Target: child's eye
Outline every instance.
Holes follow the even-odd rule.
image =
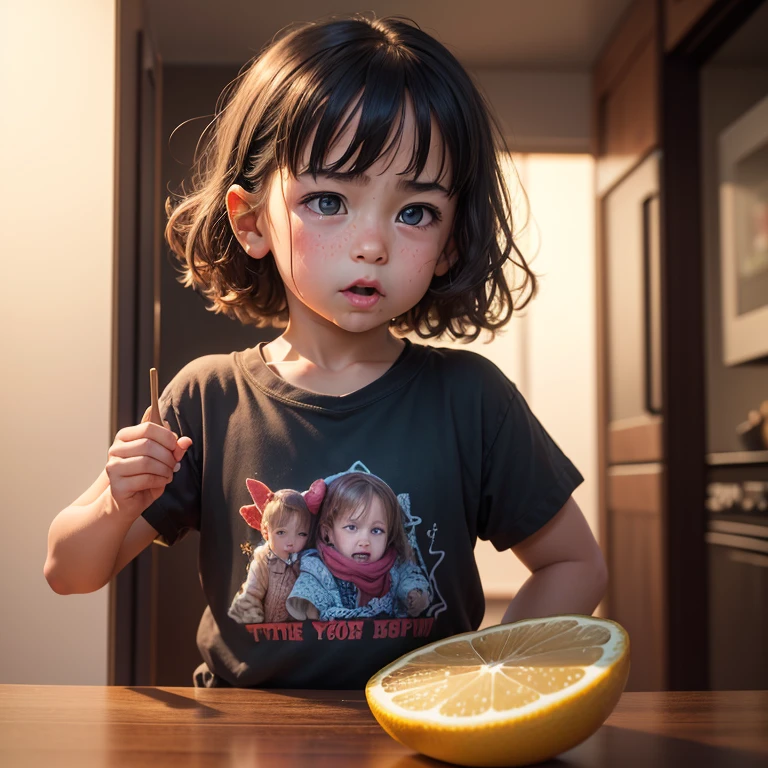
[[[351,531],[349,532],[354,532],[357,530],[357,526],[354,524],[346,524],[348,525],[344,526],[345,529]]]
[[[298,536],[306,538],[308,535],[308,533],[304,532],[300,532],[299,531]]]
[[[377,535],[384,534],[387,532],[382,528],[378,527],[374,527],[371,532]]]
[[[275,535],[280,536],[282,536],[286,534],[285,530],[279,530],[275,532]]]
[[[341,213],[345,214],[348,212],[342,198],[338,195],[326,193],[318,193],[307,197],[302,202],[313,212],[325,216],[332,216]]]
[[[410,226],[425,228],[435,224],[441,220],[437,210],[425,205],[413,205],[402,210],[398,216],[398,220]],[[426,222],[424,222],[425,214],[426,212]]]

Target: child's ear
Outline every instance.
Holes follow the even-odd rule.
[[[266,235],[264,218],[255,207],[255,196],[247,192],[239,185],[232,185],[226,193],[226,205],[229,221],[234,234],[240,244],[248,255],[257,259],[263,258],[271,249]]]
[[[451,267],[455,264],[458,259],[458,253],[453,235],[452,235],[437,260],[434,271],[434,275],[439,277],[445,275]]]

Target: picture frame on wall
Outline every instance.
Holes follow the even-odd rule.
[[[723,350],[724,364],[731,366],[768,358],[768,95],[722,132],[719,138],[720,198],[720,249]]]

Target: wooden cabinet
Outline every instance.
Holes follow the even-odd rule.
[[[644,466],[612,467],[608,474],[608,511],[611,519],[609,547],[613,564],[612,574],[610,618],[619,622],[629,633],[631,645],[631,668],[626,691],[657,691],[666,689],[667,627],[664,584],[665,578],[663,551],[663,521],[662,517],[664,470],[661,464]]]
[[[599,59],[594,72],[594,105],[598,231],[598,331],[599,447],[602,496],[601,534],[610,573],[605,615],[626,627],[632,642],[632,668],[627,690],[664,690],[667,686],[667,633],[664,568],[663,409],[661,386],[660,248],[659,141],[660,66],[659,21],[654,0],[636,0]]]
[[[664,11],[665,33],[664,47],[667,51],[672,50],[714,4],[716,0],[664,0],[663,7]]]
[[[663,573],[664,545],[662,534],[665,516],[663,487],[663,404],[660,383],[660,329],[659,152],[653,152],[627,174],[599,201],[603,224],[600,269],[605,289],[603,300],[604,332],[602,342],[605,377],[602,407],[607,433],[606,469],[607,473],[606,537],[609,572],[608,605],[609,615],[630,632],[633,662],[627,690],[663,690],[667,687],[666,668],[666,627],[664,600],[666,579]]]
[[[622,25],[601,56],[594,70],[594,88],[593,119],[595,126],[595,151],[597,162],[597,188],[603,194],[658,144],[658,67],[659,53],[656,5],[652,0],[637,0]]]
[[[607,404],[609,426],[619,422],[634,422],[662,412],[661,376],[660,297],[659,153],[653,152],[602,199],[604,221],[603,236],[606,293],[605,304],[607,326],[610,330],[606,340],[606,361],[608,381]],[[655,454],[650,460],[661,458]]]
[[[768,542],[764,539],[718,532],[708,533],[711,582],[709,631],[712,650],[710,665],[710,683],[713,690],[768,689],[768,655],[765,650],[768,639],[768,611],[764,610],[768,603]],[[738,530],[738,525],[730,525]]]

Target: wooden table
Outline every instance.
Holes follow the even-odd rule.
[[[52,768],[103,766],[135,766],[201,768],[205,766],[299,768],[427,768],[447,765],[412,753],[385,734],[371,716],[361,692],[278,692],[261,690],[127,687],[0,685],[0,767],[41,766]],[[607,722],[586,742],[546,765],[562,768],[646,766],[650,768],[765,768],[768,764],[768,691],[690,693],[625,693]]]

